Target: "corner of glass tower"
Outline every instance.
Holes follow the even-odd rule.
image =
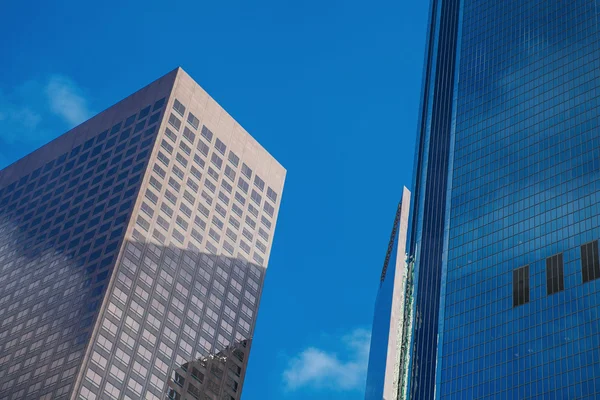
[[[451,399],[598,398],[600,394],[600,323],[600,276],[599,237],[600,144],[598,88],[600,81],[600,38],[597,3],[589,0],[555,1],[486,2],[467,0],[432,0],[415,163],[412,210],[406,251],[415,264],[415,322],[413,328],[407,396],[411,399]]]

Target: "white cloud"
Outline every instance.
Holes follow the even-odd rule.
[[[0,145],[4,145],[2,150],[11,151],[6,145],[23,144],[34,148],[43,144],[90,117],[93,113],[89,110],[87,100],[82,96],[82,92],[72,80],[64,76],[55,75],[43,80],[28,80],[0,90]],[[4,155],[6,159],[11,158],[8,153]],[[61,123],[57,124],[57,118]]]
[[[341,353],[345,356],[341,356],[334,352],[312,347],[307,348],[289,361],[288,366],[283,374],[284,384],[288,390],[295,390],[306,387],[339,391],[364,390],[370,342],[370,332],[363,329],[357,329],[340,339],[342,346]]]
[[[81,91],[73,81],[67,77],[59,75],[53,75],[46,85],[45,90],[48,100],[50,108],[55,114],[61,117],[67,122],[72,125],[77,125],[92,117],[92,112],[88,109],[87,100],[82,96]]]
[[[14,89],[14,94],[8,95],[1,91],[0,92],[0,139],[7,144],[11,144],[17,141],[27,141],[33,134],[38,127],[41,120],[40,114],[32,109],[32,105],[28,104],[15,93],[22,91],[20,87]]]

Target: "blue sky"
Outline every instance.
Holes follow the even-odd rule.
[[[421,81],[428,6],[427,1],[377,0],[367,3],[353,0],[305,1],[270,0],[248,1],[105,1],[100,9],[89,2],[63,0],[55,2],[8,2],[3,5],[0,39],[3,61],[0,65],[0,169],[179,65],[181,66],[289,170],[272,254],[261,304],[243,399],[363,399],[368,339],[378,281],[397,202],[403,185],[410,185]]]

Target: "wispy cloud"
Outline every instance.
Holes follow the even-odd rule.
[[[46,85],[45,90],[48,100],[50,108],[55,114],[61,117],[67,122],[72,125],[78,125],[91,117],[92,113],[88,107],[87,101],[83,96],[78,86],[69,78],[61,75],[53,75]]]
[[[41,80],[30,80],[15,84],[9,87],[0,87],[0,153],[4,152],[4,162],[13,161],[11,148],[18,147],[20,150],[37,147],[45,143],[69,129],[89,118],[92,114],[82,90],[68,77],[61,75],[53,75]]]
[[[14,94],[6,94],[0,91],[0,137],[6,144],[11,144],[17,141],[27,141],[34,136],[37,129],[42,119],[40,114],[32,109],[32,105],[27,104],[25,99],[21,99],[19,93],[23,91],[23,87],[19,87],[14,90]]]
[[[357,329],[342,337],[340,342],[342,347],[339,351],[345,356],[341,357],[336,351],[329,351],[314,347],[309,347],[291,359],[283,375],[283,380],[287,390],[297,390],[301,388],[325,389],[339,391],[363,390],[365,386],[366,372],[367,367],[370,341],[370,332],[363,329]]]

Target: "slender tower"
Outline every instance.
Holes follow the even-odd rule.
[[[401,201],[397,209],[381,275],[380,284],[375,306],[370,349],[365,400],[394,400],[398,399],[398,393],[403,384],[401,380],[400,365],[407,362],[407,341],[410,333],[411,315],[411,309],[412,271],[407,263],[406,252],[406,240],[410,202],[410,192],[404,187]]]

